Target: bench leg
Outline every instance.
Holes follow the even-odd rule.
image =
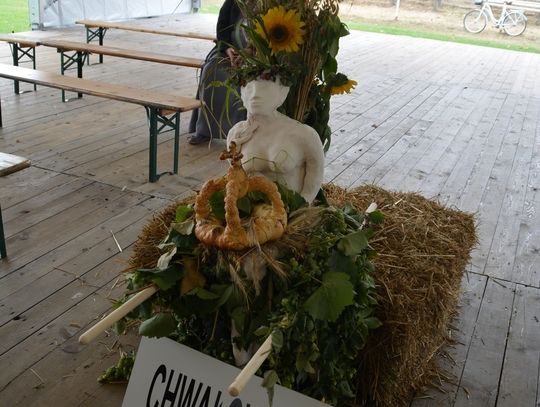
[[[149,108],[149,135],[150,139],[149,152],[149,182],[151,183],[155,182],[159,179],[159,175],[157,173],[157,138],[158,134],[157,123],[157,108]]]
[[[35,51],[35,47],[21,47],[18,43],[10,44],[12,56],[13,65],[18,67],[20,62],[32,62],[33,69],[36,70]],[[14,93],[17,94],[21,93],[18,80],[14,80]],[[36,84],[33,85],[34,91],[37,90],[37,86]],[[26,57],[29,59],[25,61],[22,60]]]
[[[93,30],[87,26],[86,31],[86,41],[87,43],[91,43],[96,37],[98,38],[98,42],[100,46],[103,46],[103,40],[106,33],[107,29],[102,27],[98,27],[97,29]],[[103,63],[103,56],[101,53],[99,56],[99,63]],[[90,65],[90,58],[89,57],[86,64]]]
[[[2,218],[1,207],[0,208],[0,258],[6,258],[7,256],[7,252],[6,248],[4,231]]]
[[[158,135],[166,131],[174,130],[174,145],[173,172],[165,172],[165,173],[174,174],[178,174],[179,154],[180,132],[180,112],[173,112],[171,116],[157,109],[152,107],[146,107],[149,123],[149,182],[156,182],[164,173],[157,174],[157,144]]]
[[[81,51],[77,51],[72,54],[68,54],[62,49],[57,49],[57,52],[61,54],[61,62],[60,71],[63,76],[67,70],[75,64],[76,64],[77,74],[78,79],[83,77],[83,71],[84,61],[88,56],[88,54]],[[67,99],[65,97],[65,91],[63,90],[61,91],[62,97],[62,102],[67,102]],[[78,93],[77,96],[79,99],[83,97],[82,93]]]
[[[174,147],[173,168],[173,173],[178,175],[179,153],[180,131],[180,112],[176,112],[174,117],[175,123],[174,129],[175,133],[174,140]]]

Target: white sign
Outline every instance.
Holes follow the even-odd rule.
[[[229,396],[227,389],[241,370],[166,338],[154,339],[143,337],[136,358],[134,366],[123,402],[122,407],[265,407],[269,405],[266,389],[261,386],[262,379],[256,376],[252,379],[237,398]],[[273,405],[275,407],[323,407],[328,405],[276,384]]]

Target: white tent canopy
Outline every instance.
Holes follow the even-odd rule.
[[[164,15],[174,12],[181,13],[191,12],[194,8],[198,8],[199,0],[29,0],[30,21],[33,29],[71,25],[77,20],[82,19],[105,20],[119,20]]]

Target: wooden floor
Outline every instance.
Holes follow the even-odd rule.
[[[540,55],[394,36],[355,32],[341,42],[340,69],[360,83],[352,94],[334,98],[331,119],[333,142],[326,159],[326,179],[348,187],[371,182],[389,189],[416,191],[462,210],[476,212],[480,241],[463,282],[462,308],[453,334],[459,343],[442,362],[455,375],[458,386],[443,384],[443,393],[431,389],[414,401],[412,406],[539,406],[540,326]],[[11,82],[0,79],[4,126],[0,131],[0,151],[30,157],[33,167],[0,179],[0,200],[3,210],[9,259],[0,261],[0,406],[120,406],[124,386],[99,386],[95,380],[100,371],[117,360],[118,344],[113,334],[85,347],[77,344],[78,335],[109,309],[110,299],[120,296],[124,288],[115,283],[142,225],[171,199],[185,195],[224,168],[216,159],[224,144],[218,141],[209,146],[189,146],[183,138],[179,176],[163,176],[156,184],[147,183],[148,141],[145,113],[142,107],[90,97],[61,104],[59,91],[40,87],[36,93],[23,83],[24,94],[14,96]],[[85,67],[85,77],[115,83],[165,90],[192,97],[196,90],[196,70],[114,58],[105,58],[105,63]],[[107,33],[105,44],[200,58],[212,47],[208,42],[113,30]],[[139,20],[138,24],[213,34],[216,16],[177,16],[170,18]],[[54,49],[37,48],[38,68],[59,72],[59,57]],[[172,143],[169,135],[159,145],[159,171],[172,168]],[[46,33],[63,39],[84,41],[82,27]],[[11,63],[8,45],[0,43],[0,62]],[[129,349],[134,339],[128,337],[123,349]],[[182,115],[184,134],[189,115]],[[124,251],[119,252],[112,233]]]

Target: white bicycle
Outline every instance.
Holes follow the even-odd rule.
[[[463,21],[465,30],[471,33],[478,33],[484,30],[487,25],[488,21],[496,28],[502,29],[508,36],[519,36],[525,31],[527,24],[527,18],[522,10],[509,10],[508,7],[513,3],[509,1],[504,1],[500,17],[497,19],[494,15],[489,2],[484,2],[483,0],[479,0],[474,3],[483,7],[470,11],[465,16]]]

